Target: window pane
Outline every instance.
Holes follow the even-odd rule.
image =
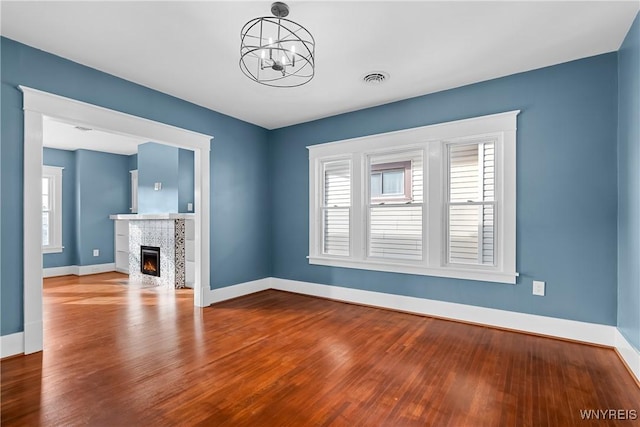
[[[349,208],[336,208],[332,209],[323,209],[323,254],[349,256]]]
[[[371,174],[371,182],[370,195],[371,203],[378,204],[383,203],[387,204],[392,203],[403,204],[409,201],[416,203],[423,203],[423,171],[422,150],[414,151],[389,153],[372,155],[368,158]],[[409,177],[404,175],[410,173]]]
[[[372,173],[371,176],[371,197],[380,197],[382,194],[382,174],[380,173]]]
[[[404,195],[404,173],[403,169],[398,171],[387,171],[382,174],[382,195]]]
[[[450,206],[449,211],[449,263],[477,263],[478,257],[478,216],[479,206],[474,205]]]
[[[388,205],[386,206],[374,206],[370,208],[369,256],[375,257],[414,260],[422,260],[422,205]]]
[[[494,200],[494,179],[495,175],[494,158],[494,143],[482,143],[478,144],[456,145],[449,146],[449,201],[454,202],[481,201],[489,201]]]
[[[454,145],[450,146],[449,164],[449,183],[450,185],[449,192],[450,202],[479,201],[479,178],[478,155],[478,144],[472,145]]]
[[[342,160],[323,163],[323,198],[324,206],[322,210],[323,221],[322,226],[322,233],[323,237],[322,250],[324,254],[345,256],[349,256],[349,223],[351,196],[350,167],[350,161],[346,160]]]
[[[485,205],[455,205],[449,207],[448,251],[450,263],[494,265],[494,207],[491,203]]]
[[[350,163],[347,159],[343,161],[328,162],[324,164],[324,206],[350,206]]]
[[[42,245],[47,247],[50,243],[49,236],[49,213],[47,212],[43,212],[42,215]]]
[[[43,195],[42,198],[42,209],[43,211],[47,211],[50,210],[50,206],[49,197],[48,195]]]

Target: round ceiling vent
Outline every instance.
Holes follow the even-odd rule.
[[[375,71],[377,72],[372,72],[365,75],[364,75],[362,79],[364,83],[372,85],[378,85],[384,82],[389,79],[389,74],[385,72],[379,71]]]

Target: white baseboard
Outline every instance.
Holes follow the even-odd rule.
[[[615,339],[616,343],[615,346],[620,356],[624,361],[630,370],[635,376],[638,382],[640,383],[640,350],[634,348],[620,332],[616,327],[615,335]]]
[[[105,264],[100,264],[81,266],[73,265],[69,266],[46,268],[43,269],[43,278],[67,275],[72,275],[81,276],[93,274],[116,271],[115,263],[103,263]]]
[[[3,358],[15,355],[24,353],[24,332],[14,333],[15,334],[5,335],[0,337],[0,357]]]
[[[53,267],[47,268],[43,268],[43,278],[62,276],[67,275],[77,275],[77,270],[78,266],[72,265],[71,266]]]
[[[77,275],[81,276],[108,272],[112,272],[116,270],[115,263],[106,263],[104,264],[98,264],[92,265],[78,266],[78,273]]]
[[[265,278],[253,281],[216,289],[210,290],[207,305],[235,298],[257,292],[269,289],[271,288],[271,278]]]

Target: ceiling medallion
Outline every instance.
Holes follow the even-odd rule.
[[[296,87],[307,83],[313,78],[315,66],[314,56],[315,42],[313,36],[302,26],[285,18],[289,13],[289,8],[284,2],[274,2],[271,7],[272,17],[262,17],[253,19],[246,23],[241,31],[240,68],[247,77],[261,84],[276,87]]]

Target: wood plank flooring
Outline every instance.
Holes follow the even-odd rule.
[[[353,305],[271,290],[220,303],[204,309],[193,308],[191,290],[168,291],[127,286],[127,276],[112,272],[101,275],[47,279],[44,286],[45,352],[6,359],[1,362],[1,422],[3,426],[195,426],[510,426],[639,425],[639,420],[582,421],[580,409],[640,411],[640,391],[613,350],[384,310]]]

